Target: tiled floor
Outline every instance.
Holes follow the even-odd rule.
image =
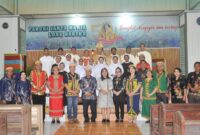
[[[147,124],[143,121],[137,121],[136,124],[131,124],[127,122],[121,123],[110,122],[110,124],[103,124],[100,122],[84,124],[85,123],[81,122],[77,124],[69,124],[68,122],[64,122],[60,124],[53,124],[53,126],[50,122],[46,122],[45,125],[45,135],[149,135],[149,125]]]
[[[145,123],[145,119],[140,116],[142,115],[138,115],[137,120],[135,124],[131,124],[127,122],[128,120],[128,116],[126,112],[125,114],[124,121],[126,122],[122,123],[116,123],[114,122],[116,118],[115,119],[114,109],[110,117],[111,123],[109,124],[102,124],[101,121],[102,117],[100,113],[100,110],[98,110],[98,115],[96,121],[98,122],[91,124],[93,123],[84,124],[83,122],[84,120],[82,112],[82,106],[79,105],[78,118],[79,121],[81,121],[77,124],[70,124],[66,122],[65,123],[66,117],[67,116],[63,116],[61,120],[62,121],[61,124],[51,124],[51,119],[50,117],[46,117],[46,121],[44,125],[44,135],[96,135],[94,134],[101,135],[150,135],[149,130],[149,124],[147,124]]]
[[[126,123],[118,123],[112,122],[108,124],[103,124],[100,122],[96,122],[98,123],[91,123],[85,124],[81,123],[77,124],[70,124],[68,123],[64,124],[56,131],[55,135],[141,135],[139,128],[136,125],[125,122]]]

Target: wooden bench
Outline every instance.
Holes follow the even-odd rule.
[[[2,116],[5,117],[6,121],[6,129],[7,135],[31,135],[31,106],[29,105],[0,105],[0,113],[4,115]]]
[[[32,131],[35,131],[35,135],[43,135],[44,131],[43,133],[43,110],[42,105],[33,105],[31,106],[32,114]]]
[[[179,111],[178,111],[174,113],[173,118],[173,135],[199,135],[200,133],[200,111],[194,112],[195,111],[191,112],[185,112],[183,113]]]
[[[161,105],[157,104],[154,104],[156,105],[151,105],[150,114],[150,129],[151,135],[157,135],[158,133],[158,125],[159,121],[158,123],[159,116],[158,112],[159,114],[159,106]]]
[[[0,135],[7,135],[7,124],[6,126],[7,122],[6,115],[2,113],[0,113]]]
[[[161,103],[160,105],[159,112],[159,127],[158,125],[159,129],[159,135],[162,135],[173,134],[173,116],[176,111],[181,111],[183,113],[192,112],[190,113],[195,112],[200,112],[200,104],[165,104]]]

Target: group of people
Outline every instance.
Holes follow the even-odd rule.
[[[81,96],[83,107],[84,122],[95,122],[97,115],[97,107],[101,109],[103,123],[110,122],[111,109],[115,107],[116,122],[123,122],[124,118],[124,104],[127,103],[127,111],[130,117],[130,122],[134,122],[137,115],[141,112],[142,116],[148,118],[147,123],[149,122],[150,112],[150,106],[161,102],[168,103],[200,103],[200,62],[195,62],[194,67],[195,71],[188,74],[187,77],[183,75],[180,68],[175,68],[173,74],[168,75],[165,69],[165,64],[162,62],[156,62],[156,70],[152,72],[152,61],[151,54],[145,50],[145,44],[140,44],[140,50],[135,57],[131,52],[131,47],[126,47],[126,53],[120,57],[117,53],[117,48],[111,48],[111,57],[105,56],[102,45],[99,43],[97,46],[97,53],[95,56],[91,56],[88,50],[84,50],[84,56],[80,57],[77,53],[75,47],[72,47],[70,52],[64,56],[62,47],[58,49],[58,55],[54,58],[49,55],[48,48],[44,48],[44,55],[39,60],[35,61],[35,66],[30,75],[30,79],[27,79],[26,74],[23,70],[17,79],[13,77],[13,67],[6,67],[6,75],[0,80],[0,100],[5,104],[43,104],[43,121],[45,118],[46,90],[49,89],[49,114],[52,118],[52,123],[60,123],[59,118],[65,113],[64,106],[67,106],[66,114],[70,123],[74,122],[78,122],[77,116],[78,108],[79,96]],[[88,112],[89,105],[91,109],[91,118],[89,117]],[[142,109],[140,109],[140,105],[142,105]]]

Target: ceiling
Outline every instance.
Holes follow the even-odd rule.
[[[183,11],[191,9],[200,9],[200,0],[0,0],[0,15],[8,15],[12,14],[16,15],[20,15],[27,19],[44,18],[55,18],[72,17],[78,14],[84,17],[100,17],[115,16],[119,16],[124,13],[127,13],[131,15],[138,16],[151,16],[155,15],[160,16],[176,15],[180,15]]]
[[[44,14],[28,15],[24,15],[22,14],[23,17],[27,19],[32,19],[49,18],[68,18],[75,17],[77,15],[80,17],[108,17],[113,16],[117,17],[118,16],[122,16],[123,14],[127,14],[131,16],[174,16],[179,15],[184,11],[167,11],[169,12],[165,11],[167,12],[137,12],[121,13],[110,13],[112,12],[108,13],[91,13],[75,14]]]
[[[12,13],[2,6],[0,4],[0,15],[8,15],[12,14]]]

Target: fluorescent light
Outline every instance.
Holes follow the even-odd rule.
[[[134,19],[133,15],[132,17],[130,13],[122,13],[121,15],[120,13],[119,21],[119,25],[122,25],[126,27],[134,24]]]
[[[72,14],[71,23],[73,25],[81,25],[85,24],[85,22],[84,18],[82,18],[80,14],[74,14],[73,16]]]

